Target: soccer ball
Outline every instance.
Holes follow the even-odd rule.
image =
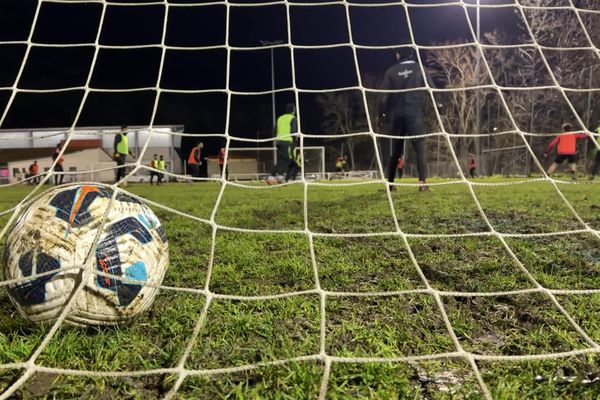
[[[102,185],[70,185],[48,191],[39,196],[20,217],[8,235],[4,253],[4,277],[8,280],[18,280],[8,286],[9,297],[21,314],[33,322],[55,321],[74,295],[72,306],[67,314],[66,322],[76,325],[111,325],[129,321],[150,307],[158,291],[155,286],[161,284],[168,265],[168,246],[165,232],[152,210],[136,199],[122,192],[118,193],[110,206],[113,189]],[[97,275],[94,271],[100,271],[112,276]],[[117,278],[124,277],[130,281]],[[80,284],[84,285],[77,291]]]

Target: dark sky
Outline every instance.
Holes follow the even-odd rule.
[[[227,82],[226,19],[227,7],[223,4],[177,7],[194,1],[170,1],[166,46],[178,47],[167,49],[160,87],[167,90],[209,90],[201,93],[161,92],[155,124],[184,124],[187,132],[223,133],[226,121],[227,97],[223,90]],[[33,35],[33,44],[79,44],[75,47],[51,47],[33,46],[18,86],[22,89],[46,89],[75,88],[67,91],[48,93],[18,93],[1,128],[69,127],[82,100],[83,90],[76,88],[85,84],[94,53],[93,43],[97,33],[102,7],[99,3],[69,3],[43,3]],[[165,11],[164,5],[124,6],[115,4],[133,0],[109,2],[101,32],[100,44],[115,48],[100,48],[90,84],[94,90],[87,99],[77,126],[114,125],[149,125],[156,94],[154,90],[159,70],[161,51],[160,47],[122,48],[118,46],[160,45]],[[256,137],[258,130],[268,134],[271,124],[271,95],[251,93],[271,90],[270,49],[247,50],[265,40],[288,40],[286,7],[282,4],[256,6],[259,1],[242,0],[230,3],[228,44],[232,47],[230,60],[229,89],[249,94],[232,94],[229,132],[235,136]],[[354,86],[358,83],[344,4],[320,6],[313,0],[312,6],[290,5],[291,41],[295,46],[342,45],[334,48],[295,48],[293,55],[297,88],[318,90]],[[383,46],[405,44],[411,42],[403,6],[359,7],[374,1],[360,0],[351,2],[349,9],[353,42],[358,45]],[[409,9],[417,44],[428,45],[452,41],[466,42],[472,40],[463,9],[457,6]],[[0,0],[0,41],[22,41],[27,39],[37,2],[33,0]],[[0,44],[0,87],[12,87],[25,52],[26,44]],[[357,49],[360,74],[380,75],[394,62],[393,49]],[[291,54],[288,47],[274,49],[276,89],[292,88]],[[318,133],[320,128],[320,113],[314,102],[314,94],[300,93],[303,132]],[[508,26],[506,21],[514,17],[514,10],[494,10],[482,11],[482,30]],[[277,111],[281,113],[286,103],[294,100],[293,91],[277,93]],[[0,110],[4,110],[11,91],[0,90]],[[411,0],[416,4],[449,2],[442,0]],[[103,89],[140,89],[133,92],[102,92]],[[512,3],[512,0],[488,0],[481,3]],[[211,49],[190,49],[214,45]],[[252,3],[252,7],[234,5]]]

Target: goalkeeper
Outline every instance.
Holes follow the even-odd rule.
[[[384,115],[388,118],[390,134],[398,137],[420,135],[425,133],[424,110],[427,94],[423,89],[403,92],[387,94],[384,100]],[[396,64],[386,70],[383,81],[382,90],[401,90],[424,88],[424,80],[415,57],[414,51],[410,48],[403,48],[396,52]],[[423,137],[411,140],[417,161],[417,170],[420,184],[419,191],[427,191],[426,180],[426,165],[424,143]],[[394,139],[393,150],[389,161],[387,174],[388,182],[394,183],[398,161],[404,154],[404,139]],[[434,87],[430,79],[428,79],[429,86]],[[391,185],[390,190],[395,189]]]
[[[126,125],[123,125],[120,132],[115,136],[114,145],[114,158],[117,163],[116,183],[125,177],[125,167],[124,167],[128,155],[135,157],[134,153],[129,150],[128,140],[127,135],[128,134]]]
[[[563,163],[566,159],[573,178],[571,179],[576,180],[576,163],[578,159],[577,148],[576,143],[577,139],[587,139],[589,135],[582,133],[577,133],[571,132],[572,128],[571,124],[565,122],[562,127],[563,132],[551,141],[544,152],[544,157],[547,157],[550,152],[556,147],[556,156],[552,163],[548,169],[547,174],[550,175],[555,171],[559,164]]]

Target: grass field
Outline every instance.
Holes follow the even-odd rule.
[[[249,297],[243,298],[213,297],[202,328],[185,364],[186,368],[224,371],[187,377],[175,397],[185,399],[254,398],[305,399],[318,397],[326,365],[318,357],[238,371],[230,368],[325,353],[344,361],[331,363],[326,398],[479,399],[484,397],[470,364],[461,357],[442,357],[432,360],[357,362],[354,358],[396,358],[451,353],[457,351],[434,295],[413,290],[427,289],[400,235],[334,236],[329,234],[394,232],[395,224],[382,183],[353,186],[309,186],[305,222],[302,184],[266,189],[227,186],[214,221],[221,226],[261,230],[291,230],[296,232],[272,233],[217,230],[214,263],[209,277],[211,226],[154,206],[170,240],[171,264],[163,284],[178,288],[203,289],[207,284],[213,294]],[[508,356],[549,354],[591,347],[544,292],[469,297],[451,292],[498,292],[535,288],[534,284],[496,236],[426,237],[418,234],[456,234],[489,232],[489,227],[479,213],[466,184],[436,185],[430,193],[417,193],[416,187],[399,187],[392,195],[399,228],[410,236],[406,239],[419,267],[431,287],[442,292],[441,302],[461,347],[472,354]],[[176,367],[208,299],[201,292],[162,290],[150,311],[129,326],[102,328],[61,327],[37,360],[37,365],[68,369],[102,371],[136,371]],[[549,360],[475,361],[494,399],[600,399],[600,361],[597,355],[586,354]],[[550,236],[506,237],[507,244],[537,282],[549,289],[600,289],[600,240],[592,232]],[[547,181],[503,186],[473,186],[490,223],[499,233],[528,234],[585,229]],[[18,390],[15,398],[128,398],[151,399],[164,397],[178,378],[170,373],[125,377],[92,377],[38,372]],[[0,394],[24,372],[5,365],[27,361],[50,327],[30,324],[16,313],[9,301],[4,287],[0,287],[0,365]],[[160,187],[130,185],[128,191],[195,217],[210,219],[220,187],[216,182],[196,185],[171,184]],[[555,298],[592,340],[600,344],[600,294],[579,293],[559,294]],[[558,185],[587,226],[600,231],[600,184]],[[0,212],[17,204],[33,187],[0,188]],[[325,324],[322,332],[322,298],[317,290],[317,279],[324,292]],[[314,235],[314,266],[305,224]],[[260,299],[251,296],[280,295],[308,290],[299,295]],[[493,178],[476,180],[482,183],[505,183],[515,180]],[[1,215],[0,227],[9,219]]]

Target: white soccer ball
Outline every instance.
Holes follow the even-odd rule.
[[[151,209],[136,199],[124,193],[118,193],[110,206],[113,189],[103,185],[71,185],[46,191],[22,214],[8,235],[4,257],[4,279],[18,281],[9,285],[8,292],[11,299],[22,315],[32,321],[39,322],[56,320],[74,293],[74,300],[66,318],[66,322],[77,325],[110,325],[129,321],[150,307],[158,291],[155,286],[161,284],[168,265],[168,245],[164,229]],[[100,271],[114,276],[97,275],[94,271]],[[94,254],[94,243],[98,237],[98,242]],[[80,281],[84,286],[77,291]],[[126,277],[129,283],[117,277]]]

